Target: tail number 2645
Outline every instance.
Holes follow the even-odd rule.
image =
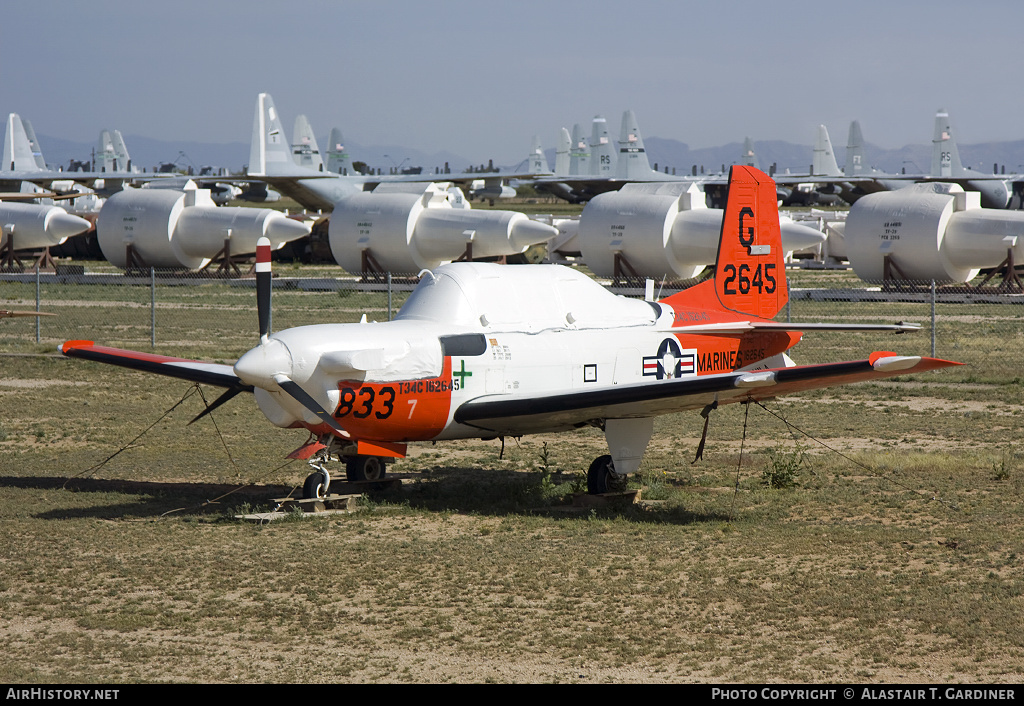
[[[733,264],[727,264],[722,268],[727,275],[724,281],[724,293],[728,295],[749,293],[751,289],[756,289],[759,293],[771,294],[776,291],[777,282],[774,273],[776,267],[775,263],[758,264],[752,275],[750,266],[744,263],[737,266]]]

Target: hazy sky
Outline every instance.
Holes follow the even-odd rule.
[[[118,128],[126,135],[218,142],[249,141],[257,92],[271,92],[290,136],[294,116],[305,112],[319,138],[338,125],[347,139],[366,145],[399,144],[429,152],[450,150],[472,160],[511,164],[524,157],[535,133],[545,148],[555,145],[558,129],[604,114],[616,138],[623,109],[634,109],[644,135],[678,139],[697,149],[751,138],[812,144],[817,124],[826,123],[838,148],[852,119],[859,118],[868,141],[887,148],[930,142],[934,112],[941,106],[950,109],[961,143],[1024,139],[1024,70],[1019,49],[1024,25],[1024,3],[1014,0],[969,3],[946,0],[851,0],[846,2],[595,0],[570,1],[354,0],[219,1],[51,0],[45,3],[4,2],[0,15],[0,109],[30,118],[38,134],[92,142],[103,128]]]

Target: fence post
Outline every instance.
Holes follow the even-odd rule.
[[[39,312],[41,303],[40,288],[40,269],[37,264],[35,275],[36,297],[36,311]],[[36,342],[38,345],[41,341],[41,329],[40,316],[36,316],[35,326],[36,330]]]
[[[387,274],[387,287],[388,309],[388,321],[392,321],[392,275],[390,271]]]
[[[156,343],[156,299],[155,276],[155,268],[151,266],[151,332],[151,347],[155,349]]]
[[[931,356],[936,358],[936,282],[933,278],[931,281]]]

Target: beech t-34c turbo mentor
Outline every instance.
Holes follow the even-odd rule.
[[[427,271],[393,322],[307,325],[271,334],[271,280],[269,243],[258,247],[256,272],[260,342],[231,366],[108,348],[86,341],[69,341],[60,348],[64,354],[227,388],[211,409],[242,391],[252,391],[261,410],[274,425],[307,429],[312,437],[293,456],[307,459],[313,469],[305,485],[306,496],[324,495],[330,482],[326,461],[344,460],[351,481],[382,478],[387,460],[404,457],[407,442],[467,438],[490,438],[569,430],[591,424],[604,430],[610,453],[595,460],[588,471],[588,489],[595,494],[613,489],[639,467],[658,415],[771,398],[779,395],[956,365],[948,361],[876,351],[866,360],[797,367],[785,354],[807,330],[914,330],[916,325],[794,324],[771,321],[788,299],[774,181],[752,167],[733,168],[714,277],[655,303],[614,295],[583,274],[562,266],[452,263]]]

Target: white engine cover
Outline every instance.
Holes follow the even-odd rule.
[[[259,237],[268,237],[275,249],[290,241],[309,234],[310,226],[288,218],[278,211],[243,207],[216,207],[207,189],[187,189],[183,191],[167,189],[126,189],[111,196],[101,211],[97,223],[97,239],[105,258],[119,267],[127,267],[127,245],[131,244],[134,250],[148,265],[159,268],[201,268],[210,262],[224,246],[229,236],[232,255],[254,253]]]
[[[347,271],[358,274],[364,271],[364,253],[372,257],[378,266],[387,271],[403,273],[417,273],[459,258],[472,243],[472,257],[495,257],[520,253],[532,245],[549,240],[557,234],[557,229],[532,220],[518,212],[494,210],[473,210],[466,208],[460,193],[449,192],[437,184],[382,184],[371,192],[353,194],[336,204],[330,219],[329,241],[334,259]]]
[[[930,183],[910,186],[895,191],[875,193],[862,197],[851,207],[844,230],[846,254],[857,275],[866,281],[881,281],[884,276],[885,256],[908,279],[917,281],[966,282],[974,278],[980,269],[999,265],[1011,248],[1019,259],[1024,253],[1024,212],[980,208],[980,198],[978,192],[966,192],[956,184]]]

